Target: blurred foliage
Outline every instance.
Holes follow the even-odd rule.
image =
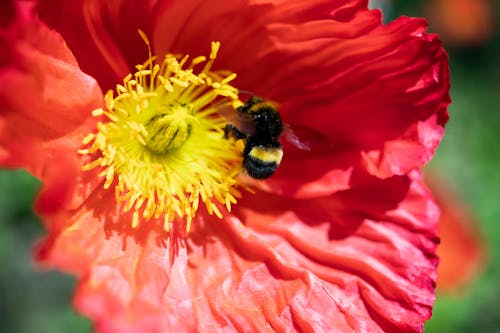
[[[498,26],[493,38],[482,45],[467,47],[444,45],[449,52],[452,77],[451,95],[453,102],[449,110],[451,117],[444,139],[430,167],[445,175],[452,187],[468,201],[489,244],[489,265],[479,279],[460,295],[450,296],[438,295],[433,318],[426,324],[426,333],[469,332],[500,332],[500,312],[496,306],[500,295],[500,205],[500,109],[500,39]],[[91,325],[88,320],[75,314],[70,306],[75,280],[70,277],[57,272],[35,269],[30,255],[37,240],[43,233],[43,229],[32,212],[32,203],[39,183],[24,171],[0,171],[0,285],[0,332],[39,333],[50,333],[65,332],[82,333],[91,331]],[[424,16],[421,0],[394,0],[392,9],[386,6],[385,21],[400,15]],[[383,1],[387,5],[391,1]]]
[[[1,170],[0,175],[0,292],[1,297],[0,306],[0,333],[49,333],[70,332],[79,333],[90,332],[91,325],[86,319],[75,314],[70,305],[75,282],[73,278],[54,271],[47,271],[40,268],[34,270],[35,265],[32,259],[32,252],[38,238],[43,235],[43,229],[32,211],[33,202],[36,192],[40,185],[38,181],[22,170],[9,171]]]

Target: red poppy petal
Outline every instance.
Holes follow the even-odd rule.
[[[46,224],[49,228],[49,235],[37,248],[37,259],[44,265],[75,273],[81,278],[75,298],[76,307],[93,319],[99,332],[163,332],[167,331],[192,332],[195,324],[192,319],[194,314],[190,301],[191,297],[186,279],[186,248],[175,245],[175,262],[172,258],[173,252],[171,243],[159,240],[159,232],[148,229],[152,224],[142,224],[143,232],[131,227],[132,214],[123,214],[117,208],[112,191],[97,189],[78,210],[73,211],[73,216],[52,215],[47,218]]]
[[[147,242],[143,247],[132,242],[128,243],[126,250],[120,251],[114,247],[122,245],[122,238],[114,236],[107,240],[97,260],[93,265],[89,273],[80,282],[75,298],[75,306],[85,314],[95,320],[95,325],[98,331],[111,333],[118,332],[194,332],[196,325],[195,315],[192,305],[192,295],[190,291],[188,278],[186,274],[187,258],[186,250],[183,246],[178,250],[176,259],[170,267],[169,262],[169,253],[171,249],[168,244],[165,248],[158,247],[152,234],[151,242]]]
[[[78,0],[74,1],[52,0],[40,0],[38,6],[39,15],[49,26],[57,30],[62,35],[77,59],[83,71],[95,77],[103,90],[113,89],[136,65],[144,62],[147,57],[147,48],[138,33],[138,28],[150,34],[151,17],[155,10],[155,1],[145,1],[138,7],[136,1],[124,0],[111,2],[107,1],[92,1]]]
[[[348,189],[351,185],[351,177],[355,167],[351,162],[355,159],[351,152],[326,153],[318,152],[302,152],[298,153],[287,150],[285,145],[283,160],[280,165],[272,177],[264,181],[248,181],[256,188],[282,196],[297,198],[311,198],[327,196],[339,191]]]
[[[253,81],[267,78],[274,73],[269,73],[269,69],[273,70],[277,67],[267,65],[270,59],[262,59],[269,49],[273,50],[274,42],[267,26],[277,22],[300,23],[334,17],[340,21],[349,20],[353,13],[362,7],[366,8],[366,1],[353,0],[335,1],[320,0],[310,1],[299,1],[295,0],[287,1],[267,0],[263,1],[221,0],[216,4],[197,0],[188,0],[184,1],[164,1],[157,9],[154,25],[153,39],[157,55],[180,52],[184,54],[205,54],[210,41],[216,40],[221,41],[223,49],[215,67],[219,67],[239,72],[255,72],[255,76],[244,79]],[[254,59],[242,55],[254,55]],[[267,62],[257,66],[263,60]],[[257,85],[242,88],[253,88]],[[282,65],[278,61],[274,64]],[[198,33],[203,30],[203,34]]]
[[[322,199],[307,200],[285,199],[261,192],[247,197],[236,207],[235,216],[220,221],[206,216],[198,218],[188,238],[181,239],[174,237],[160,246],[155,231],[138,242],[118,232],[105,235],[102,218],[94,213],[77,216],[75,222],[48,242],[42,257],[52,265],[78,272],[82,277],[75,300],[78,309],[93,319],[99,332],[230,331],[258,332],[296,330],[307,332],[422,332],[424,321],[430,317],[433,302],[437,259],[435,255],[438,211],[422,181],[419,173],[415,172],[409,177],[393,177],[386,180],[355,174],[353,188]]]
[[[82,129],[87,129],[92,120],[90,116],[92,110],[99,107],[102,102],[102,94],[95,80],[83,73],[78,67],[75,59],[60,36],[34,18],[28,2],[20,4],[16,23],[0,33],[1,46],[5,46],[7,57],[0,65],[0,98],[2,105],[0,116],[4,124],[0,137],[0,143],[5,153],[1,155],[0,164],[10,167],[25,167],[35,176],[43,179],[48,164],[62,162],[59,157],[77,158],[76,151],[81,144],[83,136]]]
[[[279,255],[280,261],[291,267],[301,268],[321,278],[323,285],[340,287],[341,298],[366,316],[355,315],[354,318],[361,318],[359,325],[373,324],[385,332],[410,332],[422,330],[424,321],[430,317],[433,302],[437,260],[436,255],[438,210],[423,184],[419,173],[413,173],[411,177],[394,177],[385,181],[381,181],[355,175],[357,185],[350,190],[339,192],[328,199],[284,202],[289,212],[277,215],[279,203],[282,199],[265,196],[253,204],[246,202],[241,205],[246,225],[258,232],[268,246],[274,248]],[[241,240],[235,242],[246,249],[250,258],[257,243],[247,245]],[[274,267],[274,261],[259,259]],[[338,314],[329,321],[336,322],[340,320]],[[358,329],[358,331],[379,331],[372,329]],[[320,318],[321,308],[315,309]],[[333,331],[344,331],[337,326]],[[332,297],[325,292],[324,298]],[[343,312],[349,315],[349,309]],[[327,322],[329,318],[321,317]],[[259,209],[252,210],[252,206]]]
[[[403,174],[426,163],[432,156],[443,134],[443,127],[447,119],[449,80],[447,57],[438,38],[433,35],[425,35],[425,21],[414,19],[402,18],[386,26],[381,26],[353,39],[336,40],[332,39],[318,40],[319,45],[299,48],[297,43],[283,43],[282,52],[288,49],[292,55],[297,50],[320,49],[312,55],[305,55],[307,63],[316,60],[316,71],[310,69],[311,74],[303,73],[302,78],[302,93],[294,94],[288,92],[288,96],[300,95],[286,100],[282,107],[285,120],[288,114],[288,121],[317,130],[327,137],[333,149],[351,149],[360,152],[365,168],[371,173],[382,178]],[[298,74],[292,71],[286,71],[286,76]],[[297,81],[289,78],[285,82]]]
[[[5,0],[0,3],[0,27],[3,27],[8,26],[15,17],[15,8],[14,1],[12,0]],[[0,58],[0,62],[2,61]]]

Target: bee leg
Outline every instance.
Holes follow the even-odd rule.
[[[234,126],[230,124],[226,124],[225,128],[224,129],[224,136],[227,140],[229,138],[229,134],[232,133]]]
[[[224,129],[224,136],[226,139],[229,138],[230,134],[231,136],[238,140],[241,139],[245,139],[246,137],[246,135],[240,131],[234,126],[231,124],[227,124]]]

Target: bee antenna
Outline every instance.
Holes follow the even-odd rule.
[[[249,95],[253,97],[255,96],[253,92],[245,90],[238,90],[238,94],[244,94]]]

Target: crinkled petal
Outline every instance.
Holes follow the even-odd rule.
[[[307,198],[322,197],[343,190],[350,188],[351,178],[352,174],[356,167],[352,162],[354,159],[353,153],[348,151],[340,151],[333,153],[328,153],[323,150],[315,151],[306,151],[296,152],[294,148],[286,149],[290,146],[285,145],[283,160],[273,176],[265,181],[260,181],[250,182],[253,186],[262,190],[287,197],[300,198]]]
[[[340,192],[328,198],[282,203],[285,213],[279,213],[281,198],[265,197],[255,203],[255,210],[247,209],[251,204],[242,205],[245,215],[242,219],[250,229],[256,230],[269,246],[274,248],[283,262],[292,267],[298,267],[319,276],[329,292],[323,295],[328,298],[331,284],[342,289],[340,299],[365,315],[352,315],[360,320],[351,331],[417,332],[423,330],[423,322],[430,317],[433,303],[437,260],[435,253],[437,242],[437,220],[440,213],[423,184],[419,173],[415,172],[409,177],[393,177],[383,181],[365,176],[355,175],[352,189]],[[350,312],[344,309],[329,319],[322,317],[326,324],[334,325],[344,319],[348,321]],[[308,308],[315,314],[314,318],[320,318],[324,307]],[[339,327],[329,326],[330,331],[350,331]],[[314,331],[329,331],[318,325]]]
[[[78,308],[93,319],[99,332],[193,332],[263,332],[286,331],[321,332],[422,332],[424,321],[430,317],[434,298],[437,259],[435,255],[438,211],[417,171],[410,176],[396,176],[383,181],[367,175],[355,175],[353,188],[322,199],[290,200],[262,192],[246,197],[233,216],[220,221],[206,216],[198,218],[189,237],[163,240],[160,245],[157,231],[149,230],[140,241],[127,237],[126,229],[105,233],[112,225],[97,211],[82,213],[60,233],[53,233],[40,257],[48,264],[65,269],[75,267],[81,278],[75,301]],[[121,216],[114,226],[125,225],[128,216]],[[106,198],[96,197],[96,203]]]
[[[82,70],[96,79],[103,90],[113,89],[136,65],[144,62],[147,57],[147,48],[138,33],[138,29],[144,30],[149,36],[151,29],[151,18],[155,12],[156,0],[142,1],[139,7],[137,1],[126,0],[112,1],[100,0],[96,1],[80,0],[69,1],[59,0],[40,0],[37,9],[42,20],[61,34],[78,60]]]
[[[12,168],[23,167],[44,182],[36,204],[37,212],[44,216],[50,216],[58,212],[81,205],[91,191],[97,180],[94,174],[82,175],[81,170],[84,162],[78,156],[77,152],[83,138],[96,123],[90,112],[102,104],[102,94],[95,80],[85,74],[80,70],[74,57],[58,33],[49,29],[34,17],[31,2],[15,2],[16,21],[1,31],[0,40],[6,51],[0,65],[0,98],[2,106],[0,113],[0,165]],[[54,222],[51,228],[58,229],[60,225]]]
[[[91,115],[92,110],[101,106],[102,94],[95,80],[80,70],[74,57],[59,34],[49,29],[34,17],[29,2],[18,4],[18,17],[15,23],[0,31],[0,45],[7,56],[0,62],[0,100],[2,107],[0,111],[0,121],[2,128],[0,136],[0,164],[9,167],[24,167],[34,175],[43,180],[51,167],[75,165],[77,159],[76,150],[81,145],[81,141],[93,122]],[[68,170],[68,175],[75,175],[74,171]]]
[[[49,140],[60,137],[71,130],[88,116],[90,112],[77,112],[89,104],[98,105],[102,97],[92,78],[82,73],[77,66],[76,60],[64,41],[57,32],[49,30],[45,25],[32,16],[32,12],[28,6],[19,6],[18,17],[16,23],[1,31],[2,45],[2,54],[6,55],[1,64],[2,86],[2,117],[14,117],[6,121],[14,127],[24,126],[29,128],[22,128],[25,137],[30,135],[43,140]],[[74,108],[78,111],[70,113],[65,111]]]

